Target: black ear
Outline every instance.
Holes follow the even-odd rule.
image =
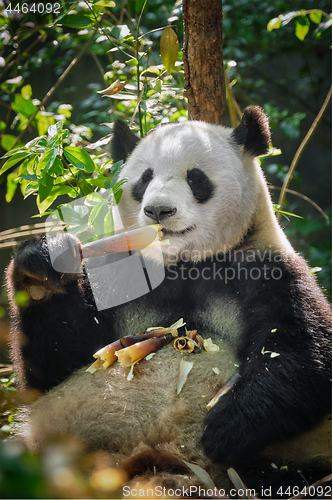
[[[266,153],[271,145],[271,136],[268,118],[259,106],[251,106],[245,109],[240,125],[233,131],[231,136],[233,140],[238,146],[244,146],[244,151],[254,156],[258,156]]]
[[[120,160],[126,161],[127,157],[131,154],[137,144],[140,140],[129,128],[126,123],[121,120],[116,120],[113,125],[112,139],[110,143],[111,149],[111,156],[115,163]]]

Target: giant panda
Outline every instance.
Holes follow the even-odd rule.
[[[265,454],[273,461],[287,452],[277,449],[287,442],[291,454],[302,455],[297,439],[301,435],[311,436],[318,446],[325,442],[331,401],[331,318],[329,305],[305,261],[295,252],[276,220],[265,179],[256,157],[266,153],[270,145],[270,131],[267,117],[258,106],[246,108],[240,125],[235,129],[195,121],[161,126],[140,141],[121,120],[115,122],[111,148],[114,161],[124,160],[121,177],[127,179],[119,206],[124,230],[159,223],[169,244],[162,247],[165,270],[164,282],[140,297],[109,309],[97,310],[87,275],[88,259],[83,262],[81,272],[62,273],[53,268],[50,258],[51,248],[75,248],[74,238],[62,233],[51,238],[36,237],[23,243],[10,263],[7,273],[7,286],[11,305],[12,323],[11,354],[22,384],[42,392],[53,389],[35,403],[20,430],[30,446],[40,449],[53,430],[65,434],[73,433],[83,439],[90,448],[102,448],[122,456],[141,458],[125,466],[133,471],[166,463],[172,474],[184,472],[184,461],[197,461],[214,471],[215,464],[240,464]],[[188,330],[195,329],[221,347],[219,353],[194,355],[194,367],[179,398],[175,396],[173,383],[178,372],[178,359],[171,346],[164,348],[152,359],[137,364],[132,381],[126,381],[124,369],[118,366],[91,374],[79,369],[90,363],[94,352],[118,338],[156,326],[169,326],[182,316]],[[207,414],[204,403],[237,371],[240,376],[236,383]],[[25,290],[31,298],[26,306],[16,305],[15,292]],[[316,433],[318,426],[324,429],[324,436],[319,443]],[[215,367],[220,369],[220,376],[213,371]]]

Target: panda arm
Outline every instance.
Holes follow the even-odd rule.
[[[206,454],[215,462],[239,462],[251,458],[263,448],[269,445],[301,434],[317,424],[330,410],[330,392],[331,388],[330,375],[330,312],[324,296],[303,261],[297,258],[294,262],[287,265],[279,264],[283,274],[280,280],[261,280],[243,282],[239,292],[243,303],[244,329],[240,339],[238,353],[241,377],[233,389],[219,400],[206,417],[202,441]]]
[[[31,387],[44,391],[55,385],[74,371],[90,361],[93,353],[99,348],[113,340],[111,328],[112,320],[105,329],[104,314],[100,316],[94,304],[88,281],[84,273],[62,273],[55,270],[50,261],[48,244],[56,245],[58,249],[68,240],[74,240],[65,246],[71,250],[71,244],[77,240],[71,236],[58,235],[53,237],[51,243],[44,236],[32,238],[21,245],[8,268],[6,278],[13,325],[10,342],[11,356],[21,381]],[[25,292],[28,301],[22,304],[16,302],[17,292]],[[108,339],[101,339],[101,332],[108,332]]]

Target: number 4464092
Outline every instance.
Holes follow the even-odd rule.
[[[14,4],[10,3],[5,10],[8,14],[13,12],[26,14],[29,12],[44,14],[48,14],[52,13],[56,14],[60,14],[60,7],[61,7],[60,3],[29,3],[31,4],[26,3],[18,4],[20,3]]]

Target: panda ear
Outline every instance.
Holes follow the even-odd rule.
[[[233,142],[240,146],[244,146],[244,151],[254,156],[258,156],[266,153],[271,145],[271,136],[268,118],[259,106],[251,106],[245,109],[240,125],[233,131],[231,135]]]
[[[131,154],[137,144],[140,140],[129,128],[126,123],[121,120],[116,120],[113,125],[113,130],[111,142],[110,141],[112,159],[116,162],[120,160],[126,161],[127,157]]]

